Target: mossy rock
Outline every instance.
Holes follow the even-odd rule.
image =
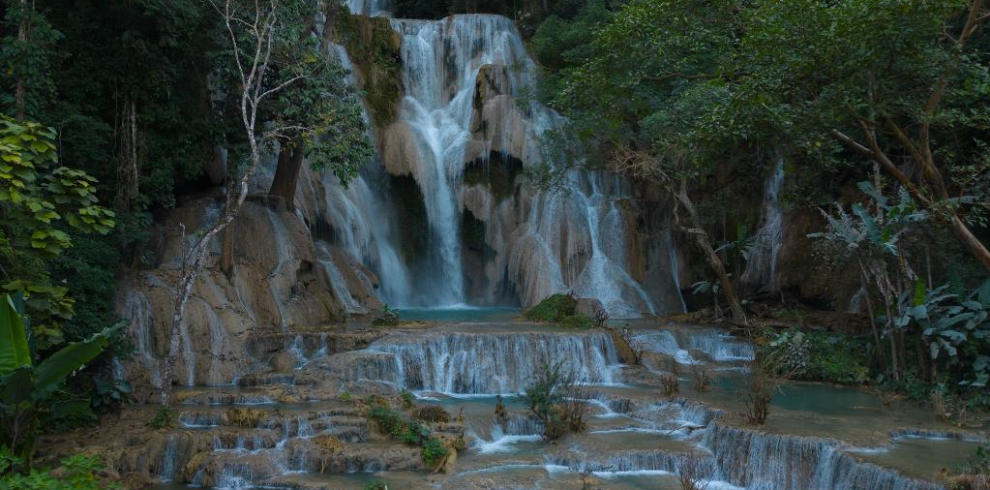
[[[592,327],[593,323],[592,319],[585,315],[581,314],[573,314],[575,315],[570,315],[562,319],[559,324],[561,328],[572,329],[588,329]]]
[[[577,299],[573,296],[566,294],[555,294],[548,297],[535,306],[524,312],[523,316],[526,320],[554,323],[561,322],[568,317],[574,315],[577,304]]]
[[[430,405],[428,406],[424,406],[418,409],[415,415],[417,419],[429,423],[446,423],[450,422],[451,418],[450,414],[440,406]]]
[[[341,9],[334,20],[334,40],[345,47],[356,71],[360,72],[366,99],[369,105],[371,116],[376,126],[380,128],[388,125],[395,121],[402,90],[402,77],[403,65],[401,55],[402,38],[392,27],[390,21],[386,18],[351,14],[345,9]]]

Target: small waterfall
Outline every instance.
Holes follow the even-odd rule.
[[[169,482],[175,478],[177,453],[177,442],[174,436],[170,436],[166,444],[162,453],[157,472],[160,479],[164,482]]]
[[[785,177],[783,153],[778,152],[774,173],[768,178],[764,194],[763,211],[761,222],[761,227],[753,238],[752,250],[748,259],[745,270],[740,279],[742,283],[750,287],[771,291],[778,291],[777,276],[777,261],[782,247],[783,235],[783,213],[780,207],[780,192]]]
[[[599,182],[600,174],[595,172],[588,175],[592,190],[590,197],[577,193],[572,194],[585,203],[591,247],[591,256],[588,263],[576,281],[575,290],[580,296],[599,299],[611,315],[617,318],[629,318],[636,317],[645,312],[656,314],[656,309],[648,295],[639,283],[632,279],[620,264],[625,264],[625,246],[623,222],[615,201],[601,192]],[[639,299],[641,306],[637,307],[626,299],[631,294]],[[598,215],[604,211],[604,219]],[[602,236],[608,237],[607,241],[602,240]]]
[[[683,329],[681,330],[669,330],[638,332],[633,336],[633,342],[649,351],[671,356],[683,364],[692,364],[700,362],[692,356],[690,351],[697,351],[709,357],[716,362],[752,361],[755,357],[755,352],[751,344],[734,339],[728,334],[712,329]]]
[[[292,260],[292,256],[291,245],[288,240],[288,232],[285,227],[280,218],[275,212],[269,208],[266,209],[272,228],[275,247],[276,261],[276,265],[268,276],[267,280],[273,300],[276,304],[279,314],[281,326],[283,331],[287,331],[288,325],[282,295],[281,286],[276,280],[287,273],[286,268]]]
[[[839,449],[835,441],[805,437],[770,434],[727,427],[716,424],[705,433],[703,444],[714,453],[717,478],[754,490],[941,490],[940,485],[903,476],[893,471],[859,461]]]
[[[519,394],[538,374],[543,362],[560,359],[563,371],[571,374],[579,384],[611,385],[616,383],[614,370],[619,363],[615,346],[608,334],[596,332],[584,334],[514,333],[486,334],[464,333],[436,333],[393,335],[372,344],[367,350],[372,353],[386,353],[391,365],[381,366],[380,372],[391,377],[385,379],[405,388],[454,394]]]
[[[222,374],[222,361],[224,348],[227,340],[227,336],[222,322],[213,308],[208,302],[201,298],[197,298],[204,313],[210,333],[210,366],[208,372],[208,385],[216,386],[228,384],[232,381],[225,380]]]
[[[380,171],[380,161],[376,160],[363,168],[362,173],[345,188],[333,174],[328,172],[323,175],[326,206],[325,212],[327,221],[332,224],[336,233],[336,244],[358,258],[381,278],[381,298],[394,305],[405,305],[409,302],[411,284],[407,267],[400,257],[394,231],[392,227],[394,214],[386,193],[374,190],[369,182],[373,170]],[[344,47],[330,42],[329,48],[336,56],[344,68],[350,72],[348,79],[351,85],[356,85],[352,63]],[[361,112],[369,128],[373,127],[366,109]],[[378,1],[377,12],[388,7],[383,3]]]

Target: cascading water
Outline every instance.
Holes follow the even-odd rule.
[[[333,226],[337,233],[335,244],[345,249],[377,273],[381,280],[380,296],[383,300],[395,305],[407,305],[410,295],[410,278],[406,265],[400,258],[390,217],[394,215],[386,194],[372,189],[369,179],[380,164],[377,160],[363,167],[362,172],[345,188],[333,174],[328,172],[323,175],[326,202],[325,217]],[[348,81],[352,85],[357,85],[353,66],[345,49],[338,44],[330,43],[329,48],[349,73]],[[388,5],[383,2],[355,2],[360,3],[370,3],[371,12],[384,12]],[[373,127],[367,111],[363,109],[363,116],[368,126]]]
[[[432,288],[425,291],[430,297],[418,301],[432,306],[465,302],[460,226],[464,195],[461,188],[466,162],[478,159],[486,161],[493,152],[520,159],[525,167],[540,164],[545,156],[540,148],[544,135],[563,126],[562,118],[532,99],[526,104],[517,102],[535,86],[535,68],[513,23],[507,18],[489,15],[460,15],[438,21],[393,20],[393,26],[403,37],[402,49],[406,94],[400,109],[400,120],[408,126],[418,155],[411,171],[424,196],[431,235]],[[569,290],[600,299],[614,317],[635,317],[658,310],[644,288],[626,272],[625,220],[617,203],[624,186],[618,178],[607,186],[601,173],[571,171],[566,182],[567,192],[541,192],[537,189],[524,189],[533,195],[530,206],[519,213],[488,208],[494,214],[520,214],[526,217],[516,231],[487,229],[488,240],[498,253],[496,280],[505,274],[525,304],[533,304],[548,295]],[[480,110],[478,104],[482,77],[487,85]],[[478,218],[493,222],[499,219],[491,215]]]
[[[761,222],[761,227],[753,238],[752,250],[748,259],[745,270],[741,277],[742,283],[750,287],[770,291],[778,291],[776,268],[783,240],[783,213],[780,206],[780,193],[785,176],[783,155],[778,153],[773,174],[768,178],[764,194],[763,211]]]
[[[561,359],[563,372],[571,374],[577,383],[607,385],[616,383],[614,371],[618,364],[617,352],[610,336],[603,333],[573,334],[529,333],[481,334],[463,333],[395,335],[373,344],[367,349],[371,353],[387,354],[385,366],[375,375],[404,388],[453,394],[513,394],[522,392],[542,368],[541,360]]]
[[[355,14],[374,16],[389,16],[391,7],[389,0],[347,0],[346,5],[350,11]]]

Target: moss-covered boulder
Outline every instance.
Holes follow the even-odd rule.
[[[559,323],[560,327],[570,329],[588,329],[593,326],[593,322],[591,318],[582,314],[573,314],[562,319]]]
[[[381,17],[372,17],[352,14],[345,9],[339,9],[334,20],[334,41],[344,46],[354,66],[359,84],[366,94],[365,99],[368,103],[372,119],[376,127],[383,128],[395,121],[402,92],[402,77],[403,65],[401,55],[402,38],[392,27],[389,19]]]
[[[523,315],[527,320],[552,323],[562,322],[566,317],[574,315],[577,305],[577,298],[571,295],[565,294],[555,294],[548,297],[535,306],[525,311]]]

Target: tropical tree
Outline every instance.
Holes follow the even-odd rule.
[[[0,116],[0,272],[3,276],[2,288],[10,293],[23,293],[35,322],[34,334],[39,350],[62,342],[61,321],[73,317],[73,303],[66,288],[52,284],[43,261],[53,259],[72,246],[70,231],[107,234],[115,224],[115,213],[99,205],[95,179],[83,171],[59,165],[55,130],[30,122],[17,122],[5,116]]]
[[[47,412],[58,416],[81,412],[89,409],[89,400],[53,401],[52,396],[67,378],[101,353],[106,347],[113,329],[107,329],[82,342],[73,342],[36,364],[30,349],[30,327],[22,307],[15,306],[15,300],[5,294],[0,304],[0,434],[4,443],[16,457],[25,462],[27,468],[11,468],[17,471],[29,468],[38,428],[37,424],[40,414]]]

